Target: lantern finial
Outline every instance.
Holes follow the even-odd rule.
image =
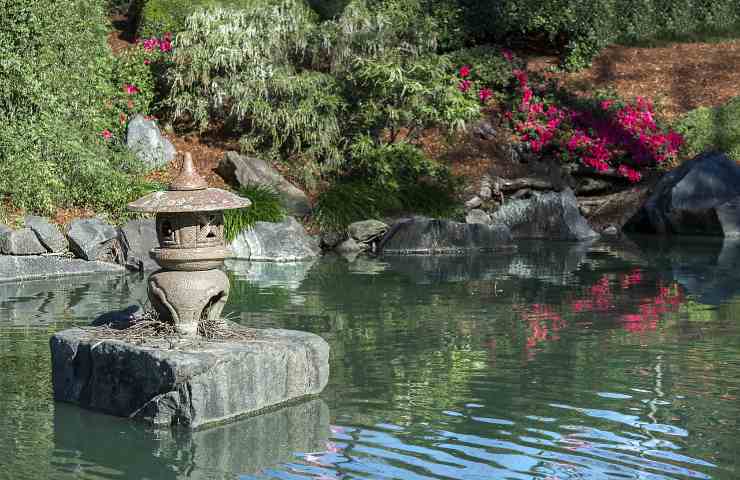
[[[202,190],[207,188],[207,183],[199,174],[195,168],[190,152],[185,152],[184,157],[179,175],[175,179],[169,186],[169,190],[174,191],[183,191]]]

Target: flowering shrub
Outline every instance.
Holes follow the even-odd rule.
[[[138,114],[150,115],[157,101],[161,99],[166,88],[164,81],[165,72],[169,65],[172,49],[172,35],[167,33],[160,38],[154,37],[137,40],[136,45],[122,52],[115,62],[113,80],[120,88],[106,106],[111,113],[111,121],[102,134],[106,140],[111,140],[117,137],[122,137],[129,119]]]
[[[511,71],[515,79],[511,107],[505,115],[520,141],[526,142],[534,153],[551,155],[565,162],[576,161],[599,172],[614,171],[631,182],[639,182],[642,177],[642,170],[676,159],[683,142],[682,136],[676,132],[663,130],[657,124],[652,103],[641,96],[633,102],[624,102],[611,98],[593,101],[586,108],[573,108],[562,104],[555,95],[557,87],[551,84],[536,85],[531,81],[527,72],[516,68]]]

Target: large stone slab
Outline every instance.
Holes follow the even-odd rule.
[[[303,226],[294,217],[287,217],[281,222],[256,222],[253,227],[240,233],[230,245],[233,252],[233,258],[260,261],[290,262],[307,260],[318,256],[321,250],[316,243],[306,232]]]
[[[124,271],[121,266],[104,262],[88,261],[51,256],[12,256],[2,255],[0,259],[0,282],[18,281],[49,278],[70,275],[80,275],[105,272],[114,273],[120,273]]]
[[[504,247],[510,247],[511,235],[507,228],[499,226],[491,226],[480,224],[469,224],[437,219],[432,219],[421,217],[408,218],[397,223],[390,229],[381,242],[379,249],[386,254],[426,254],[455,253],[473,250],[495,250]]]
[[[310,213],[311,209],[310,201],[305,193],[285,179],[280,173],[262,159],[250,156],[240,155],[236,152],[230,151],[225,153],[224,157],[217,167],[216,172],[229,182],[238,186],[244,186],[250,184],[270,185],[280,194],[282,204],[287,210],[289,214],[302,217]]]
[[[653,193],[626,226],[629,230],[646,233],[673,234],[693,234],[735,237],[740,236],[740,166],[723,154],[714,152],[700,155],[664,175],[656,186]]]
[[[578,204],[572,190],[566,188],[563,192],[554,193],[535,194],[532,198],[525,200],[516,200],[508,202],[491,215],[491,224],[496,225],[502,225],[508,228],[514,238],[545,239],[578,241],[596,238],[600,235],[592,229],[585,218],[580,214]]]
[[[170,340],[149,340],[140,346],[107,337],[105,330],[90,327],[69,329],[55,334],[50,341],[52,364],[52,380],[55,400],[77,404],[83,407],[114,415],[140,420],[156,426],[180,425],[194,429],[213,423],[223,422],[303,397],[320,393],[327,383],[329,372],[329,345],[320,337],[311,333],[274,329],[256,330],[253,340],[188,341],[184,345],[175,340],[174,348]]]
[[[58,253],[68,250],[68,241],[57,226],[52,224],[45,218],[38,216],[26,216],[24,221],[25,226],[33,230],[42,244],[51,252]]]

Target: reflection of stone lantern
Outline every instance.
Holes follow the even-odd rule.
[[[152,256],[163,269],[149,276],[148,295],[161,320],[174,323],[178,331],[187,335],[196,335],[200,320],[218,320],[229,295],[229,279],[220,268],[231,253],[224,240],[224,223],[223,210],[247,207],[251,204],[249,200],[220,189],[208,188],[206,182],[195,170],[190,154],[186,153],[179,176],[171,184],[168,191],[154,192],[127,205],[131,211],[155,213],[159,247],[151,251]]]

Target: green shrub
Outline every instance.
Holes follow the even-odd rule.
[[[258,184],[250,184],[240,188],[238,192],[240,196],[248,198],[252,203],[250,207],[234,210],[229,210],[225,212],[224,220],[225,236],[227,241],[231,242],[244,230],[250,229],[256,221],[275,222],[280,222],[285,218],[286,212],[280,201],[280,194],[269,186]]]
[[[675,129],[684,136],[686,142],[685,153],[692,156],[708,150],[719,150],[725,152],[733,159],[740,162],[740,97],[736,97],[725,105],[714,108],[702,107],[689,112],[676,123]]]
[[[0,0],[0,91],[0,191],[17,207],[40,213],[50,213],[58,206],[85,206],[121,214],[127,202],[154,187],[135,176],[139,166],[131,154],[116,146],[115,137],[106,142],[100,135],[104,130],[121,132],[117,102],[126,95],[114,81],[114,60],[106,43],[108,26],[105,0],[74,0],[63,2]]]
[[[593,57],[605,46],[616,41],[633,41],[666,36],[678,36],[696,32],[737,32],[740,25],[740,2],[734,0],[504,0],[459,0],[462,7],[465,27],[468,34],[480,40],[510,41],[512,36],[522,36],[529,37],[541,35],[553,45],[563,50],[565,66],[574,69],[588,65]]]
[[[202,128],[221,122],[241,138],[242,150],[268,152],[303,172],[333,173],[344,167],[351,146],[357,139],[369,135],[376,143],[396,139],[401,131],[413,134],[428,126],[461,127],[467,121],[478,116],[480,105],[476,99],[459,91],[453,65],[448,57],[429,55],[436,47],[433,24],[429,17],[419,17],[420,3],[387,1],[380,7],[371,9],[362,1],[350,2],[339,18],[319,24],[316,15],[301,0],[282,0],[240,11],[223,9],[199,10],[188,17],[186,29],[178,35],[174,59],[172,92],[169,101],[176,118],[195,121]]]
[[[131,5],[129,14],[136,24],[137,35],[143,38],[160,36],[167,32],[176,33],[184,30],[186,18],[194,11],[201,8],[220,7],[247,8],[258,2],[266,3],[262,0],[134,0]]]
[[[457,184],[446,167],[426,157],[421,150],[407,143],[368,146],[355,152],[354,169],[350,175],[340,179],[318,196],[314,218],[323,230],[343,231],[350,223],[370,218],[380,218],[397,214],[415,213],[437,217],[451,217],[457,213],[455,195]]]

